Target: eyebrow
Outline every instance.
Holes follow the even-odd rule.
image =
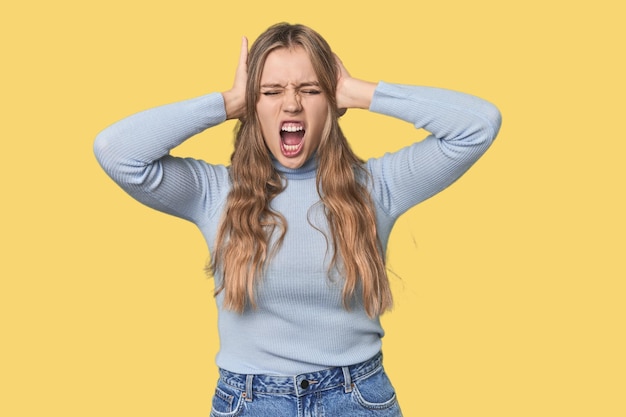
[[[315,81],[307,81],[309,82],[304,82],[297,85],[296,84],[296,88],[309,87],[313,86],[318,87],[320,86],[319,82]],[[287,87],[278,83],[266,83],[268,84],[263,84],[262,83],[261,88],[283,88]]]

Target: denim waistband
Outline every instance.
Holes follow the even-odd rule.
[[[279,394],[290,394],[298,396],[307,395],[318,391],[331,389],[340,386],[344,386],[347,393],[352,390],[352,381],[368,376],[379,369],[382,365],[382,353],[381,352],[365,362],[349,366],[331,368],[319,371],[292,376],[252,375],[238,374],[219,368],[220,380],[226,384],[247,393],[249,401],[254,393]]]

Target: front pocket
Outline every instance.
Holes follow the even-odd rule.
[[[376,410],[385,409],[391,407],[397,403],[395,391],[382,367],[377,369],[374,373],[361,379],[355,380],[354,385],[353,395],[356,401],[362,406],[368,409]]]
[[[216,387],[212,402],[212,408],[210,416],[213,417],[237,417],[241,411],[243,397],[241,392],[224,384],[220,381]]]

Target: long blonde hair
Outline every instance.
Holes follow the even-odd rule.
[[[255,287],[274,251],[281,245],[287,229],[285,217],[270,208],[270,203],[284,188],[280,175],[273,166],[269,151],[265,145],[256,111],[256,104],[259,98],[261,76],[267,56],[275,49],[301,47],[308,53],[317,76],[320,87],[328,100],[328,117],[316,155],[318,166],[316,177],[317,188],[330,231],[330,244],[334,249],[329,268],[339,268],[345,277],[342,296],[344,308],[348,308],[352,299],[360,287],[364,308],[371,318],[392,307],[392,299],[380,242],[377,235],[375,213],[373,203],[364,183],[369,176],[362,166],[363,162],[352,151],[338,124],[339,112],[335,96],[338,74],[338,68],[330,46],[319,34],[306,26],[281,23],[268,28],[252,45],[248,58],[248,78],[246,88],[246,111],[238,126],[230,170],[232,185],[216,239],[210,270],[214,275],[218,272],[222,274],[221,284],[216,288],[216,295],[224,291],[224,307],[242,313],[248,305],[255,307]],[[269,242],[275,233],[278,238],[272,246]]]

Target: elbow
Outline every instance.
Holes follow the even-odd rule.
[[[470,144],[477,156],[481,155],[489,149],[495,140],[500,130],[502,122],[502,116],[500,110],[494,105],[489,102],[484,101],[478,112],[474,113],[474,120],[472,128],[465,132],[465,143]]]
[[[93,146],[93,151],[97,161],[106,172],[110,173],[113,166],[115,166],[114,160],[115,158],[115,153],[113,149],[110,136],[105,129],[97,135],[94,141]]]
[[[489,102],[484,101],[481,106],[478,112],[474,113],[474,120],[472,128],[466,132],[466,140],[474,145],[480,154],[484,153],[494,142],[500,130],[502,122],[502,117],[501,113],[497,107]]]
[[[484,107],[483,116],[485,125],[484,130],[486,134],[487,140],[489,144],[493,142],[497,136],[500,130],[502,123],[502,115],[499,109],[493,103],[486,102]]]
[[[128,157],[122,141],[115,133],[114,129],[108,128],[98,134],[95,139],[93,145],[93,151],[96,159],[101,167],[114,181],[119,182],[128,174],[129,171],[136,167]]]
[[[115,130],[108,128],[98,134],[95,139],[93,145],[93,151],[96,159],[104,171],[112,180],[125,189],[136,187],[143,187],[149,184],[155,185],[159,183],[162,178],[162,174],[159,163],[148,163],[133,157],[129,154],[129,149],[124,143],[124,137],[116,134]]]
[[[108,148],[107,143],[108,141],[106,135],[104,135],[104,132],[100,132],[96,137],[93,144],[93,151],[96,158],[98,162],[102,164],[102,158]]]

